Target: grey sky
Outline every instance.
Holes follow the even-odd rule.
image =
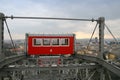
[[[119,11],[120,5],[120,0],[1,0],[0,3],[0,12],[2,12],[6,15],[9,16],[11,15],[16,16],[39,16],[44,17],[42,16],[51,17],[63,17],[78,18],[82,18],[89,19],[94,18],[96,19],[101,16],[104,16],[106,20],[106,23],[112,31],[117,37],[119,37],[120,31],[119,25],[120,21],[120,9]],[[89,38],[96,23],[88,22],[63,21],[59,21],[41,20],[20,20],[12,19],[14,20],[7,19],[7,21],[14,39],[19,39],[24,38],[24,34],[27,32],[32,33],[76,33],[78,39],[79,38]],[[6,31],[5,32],[5,38],[8,39],[8,35]],[[109,36],[111,35],[107,35],[107,37]],[[98,33],[97,31],[96,33]]]

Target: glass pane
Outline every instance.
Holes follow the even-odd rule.
[[[52,39],[52,45],[59,45],[59,39]]]
[[[50,39],[43,39],[43,45],[50,45]]]
[[[41,45],[42,41],[43,40],[39,38],[35,38],[37,39],[34,39],[34,45]]]
[[[62,39],[61,40],[61,45],[68,45],[68,39],[64,38]]]

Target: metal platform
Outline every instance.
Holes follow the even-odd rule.
[[[0,60],[0,68],[2,68],[4,66],[17,61],[22,59],[26,57],[24,54],[22,55],[16,55],[8,57],[4,57],[6,58]]]
[[[99,65],[83,64],[85,65],[80,64],[76,65],[77,64],[72,64],[70,65],[65,65],[57,66],[53,67],[53,66],[46,67],[32,66],[34,67],[26,66],[28,67],[23,66],[15,67],[6,67],[2,69],[3,72],[7,72],[8,73],[7,76],[11,76],[8,78],[12,77],[10,78],[17,80],[17,79],[30,80],[34,80],[32,79],[37,80],[65,80],[63,79],[68,80],[72,80],[70,79],[74,80],[72,79],[76,80],[80,80],[80,79],[82,80],[90,78],[90,75],[92,79],[93,77],[92,78],[91,74],[93,75],[99,67]]]
[[[84,60],[92,61],[99,64],[100,65],[106,69],[112,72],[118,76],[120,77],[120,67],[117,67],[116,65],[109,63],[104,60],[97,57],[84,55],[78,55],[77,58],[86,59]]]

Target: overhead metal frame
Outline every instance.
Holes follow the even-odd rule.
[[[105,18],[104,17],[100,17],[97,19],[85,19],[71,18],[60,18],[46,17],[27,17],[13,16],[5,16],[2,18],[6,18],[7,20],[7,18],[14,19],[39,19],[52,20],[66,20],[79,21],[92,21],[92,22],[96,21],[99,25],[99,53],[98,57],[102,59],[103,59],[104,47],[104,32]]]
[[[99,25],[99,53],[98,57],[102,59],[103,59],[104,47],[104,30],[105,18],[104,17],[100,17],[96,20],[97,19],[84,19],[70,18],[60,18],[46,17],[26,17],[12,16],[6,16],[2,17],[5,18],[18,19],[39,19],[52,20],[66,20],[79,21],[92,21],[92,22],[96,21]]]
[[[19,60],[26,57],[24,56],[26,55],[16,55],[8,57],[5,57],[3,50],[4,36],[4,23],[5,17],[4,19],[5,15],[2,13],[0,13],[0,69],[4,66],[11,63]]]
[[[16,19],[40,19],[53,20],[66,20],[79,21],[90,21],[95,22],[93,21],[97,21],[99,20],[91,19],[81,19],[77,18],[79,19],[75,18],[59,18],[47,17],[26,17],[14,16],[5,16],[2,18],[6,18],[7,20],[7,18]]]

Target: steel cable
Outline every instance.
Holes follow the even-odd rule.
[[[87,50],[88,50],[90,43],[95,32],[98,24],[98,21],[97,24],[96,24],[91,36],[89,40],[88,47],[87,45]]]
[[[118,42],[117,40],[111,31],[105,23],[105,26],[114,39],[118,44]]]
[[[12,37],[10,30],[7,23],[6,19],[4,20],[7,28],[8,34],[9,34],[12,45],[13,48],[15,49],[15,45],[13,40]],[[17,51],[15,51],[15,52],[16,52]]]

